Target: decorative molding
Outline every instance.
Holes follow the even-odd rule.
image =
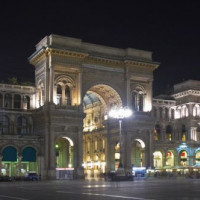
[[[185,90],[187,91],[180,92],[172,95],[173,97],[177,99],[180,98],[185,97],[190,95],[199,96],[200,96],[200,91],[198,90]]]

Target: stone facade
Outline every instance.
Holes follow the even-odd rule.
[[[181,145],[181,141],[193,146],[193,154],[188,152],[191,164],[194,164],[194,150],[198,145],[199,138],[197,128],[199,111],[198,102],[198,80],[194,85],[192,81],[175,86],[175,93],[171,96],[171,100],[161,97],[152,99],[152,91],[153,71],[160,65],[153,61],[151,52],[128,48],[122,49],[87,43],[81,40],[57,35],[50,35],[41,40],[36,46],[36,50],[29,58],[30,63],[35,66],[35,87],[8,85],[0,85],[0,101],[2,121],[0,139],[1,165],[2,173],[10,175],[21,175],[29,170],[34,170],[41,174],[43,179],[53,179],[58,178],[59,170],[74,170],[74,176],[78,177],[89,176],[99,176],[105,172],[116,171],[121,160],[126,172],[130,171],[133,165],[139,167],[154,167],[161,168],[165,167],[165,156],[168,151],[174,155],[174,166],[178,165],[179,154],[184,154],[183,150],[178,151],[177,148]],[[111,118],[107,115],[112,108],[128,107],[133,110],[133,114],[130,118],[122,119],[120,136],[119,120]],[[6,152],[14,152],[16,159],[8,158]],[[180,133],[180,123],[185,125]],[[20,114],[24,117],[16,121]],[[15,165],[18,172],[12,171]],[[16,98],[15,94],[20,94]]]

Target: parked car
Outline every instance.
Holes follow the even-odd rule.
[[[34,181],[34,180],[38,181],[39,179],[39,177],[37,173],[35,172],[28,172],[25,176],[25,180],[29,181],[28,180]]]
[[[3,182],[7,181],[5,182],[9,181],[12,181],[13,179],[11,177],[7,176],[1,176],[0,174],[0,181],[5,181]]]

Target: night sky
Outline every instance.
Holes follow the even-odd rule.
[[[163,93],[169,91],[172,85],[189,79],[200,80],[200,22],[200,6],[197,0],[183,1],[138,1],[115,1],[109,0],[89,1],[85,0],[79,1],[58,0],[52,1],[13,1],[9,1],[1,2],[0,9],[0,38],[1,42],[0,49],[0,82],[6,82],[9,77],[17,77],[20,82],[30,81],[34,82],[34,67],[28,63],[28,58],[35,50],[35,46],[45,35],[56,34],[72,37],[79,38],[86,42],[122,48],[134,48],[153,52],[153,60],[161,63],[159,68],[154,73],[154,94]]]

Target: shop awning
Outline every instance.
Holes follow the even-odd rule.
[[[10,147],[6,147],[3,151],[2,156],[3,156],[2,161],[15,162],[17,161],[17,151],[14,147],[8,146]]]
[[[22,153],[22,163],[23,161],[26,162],[36,162],[36,150],[35,149],[31,147],[28,147],[24,149]]]

